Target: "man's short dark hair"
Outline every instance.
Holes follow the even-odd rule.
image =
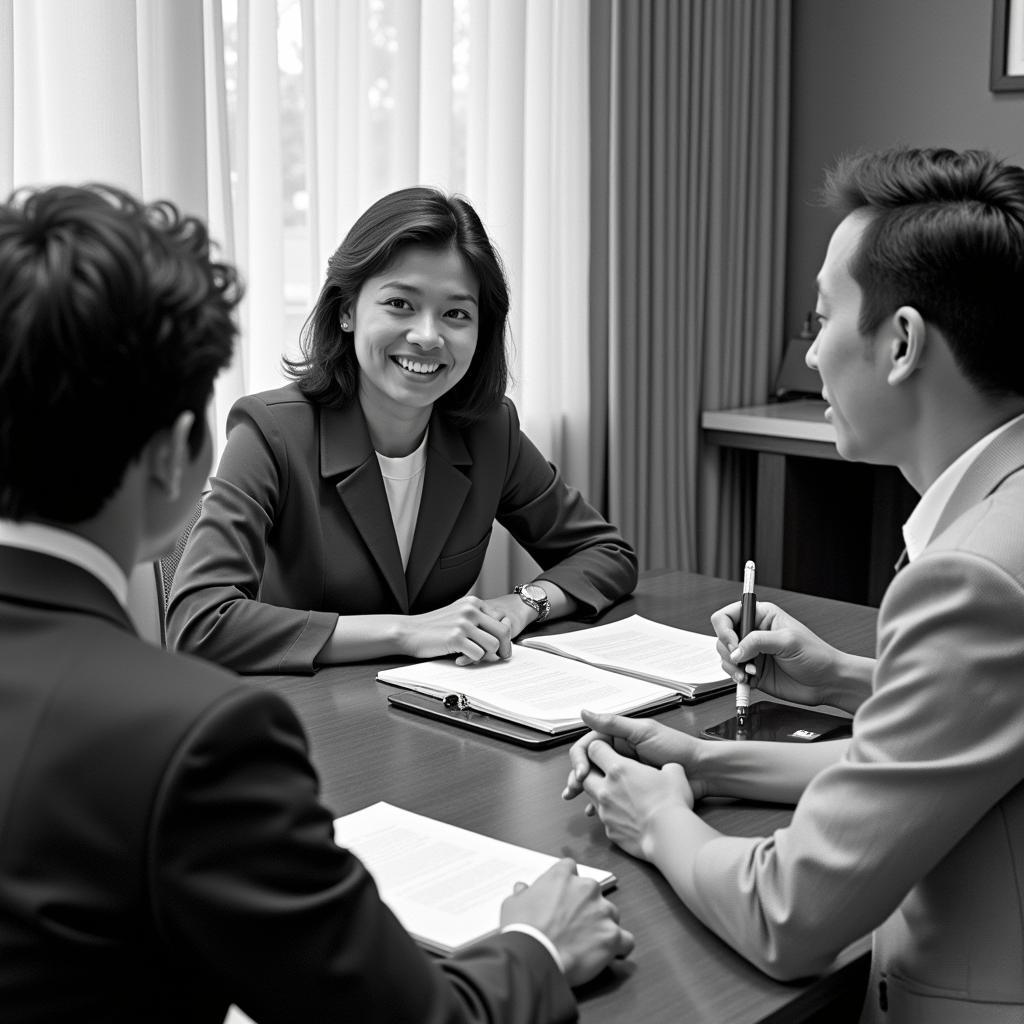
[[[230,360],[236,329],[232,314],[243,293],[235,268],[213,260],[207,230],[198,219],[182,215],[171,202],[141,203],[123,191],[102,184],[17,190],[0,209],[0,518],[39,518],[72,524],[93,517],[118,487],[126,468],[156,431],[169,427],[182,411],[194,411],[197,421],[188,441],[194,456],[204,439],[205,411],[215,376]]]
[[[864,153],[843,158],[828,174],[824,192],[827,204],[845,214],[860,210],[871,216],[849,270],[862,291],[861,333],[870,334],[902,305],[908,305],[941,330],[961,371],[981,391],[994,394],[1024,394],[1024,337],[1021,326],[1021,297],[1024,293],[1024,171],[986,152],[902,148],[876,153]]]
[[[370,206],[358,219],[329,260],[325,283],[302,332],[303,360],[284,362],[306,396],[322,405],[339,406],[357,394],[359,373],[353,333],[340,330],[341,310],[353,308],[364,282],[387,269],[408,246],[456,250],[476,276],[479,290],[479,327],[476,350],[466,376],[436,403],[456,423],[467,424],[481,417],[503,399],[509,375],[504,342],[509,302],[508,288],[501,262],[474,208],[463,198],[425,187],[413,187],[390,193]]]

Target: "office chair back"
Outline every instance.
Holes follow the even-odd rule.
[[[187,523],[171,551],[154,563],[160,611],[160,638],[162,646],[167,647],[166,626],[166,611],[175,573],[182,557],[190,535],[201,514],[204,494],[197,503]]]

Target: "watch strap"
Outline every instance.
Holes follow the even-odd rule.
[[[538,613],[535,623],[541,623],[547,618],[550,612],[550,600],[539,584],[520,584],[515,586],[514,591],[522,601]],[[544,596],[539,600],[527,592],[527,588],[535,588]]]

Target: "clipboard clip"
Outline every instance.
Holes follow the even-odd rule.
[[[465,694],[457,693],[450,693],[443,698],[442,702],[444,707],[450,711],[465,711],[470,709],[470,702],[468,698]]]

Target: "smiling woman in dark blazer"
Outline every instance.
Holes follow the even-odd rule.
[[[168,609],[168,636],[173,644],[241,671],[311,673],[319,665],[399,654],[422,658],[453,654],[463,662],[510,657],[512,639],[534,621],[566,615],[591,616],[632,591],[637,577],[633,548],[560,475],[521,431],[515,407],[505,395],[508,375],[504,339],[509,298],[500,262],[476,213],[464,199],[417,187],[384,196],[361,216],[329,261],[327,278],[303,335],[303,361],[288,365],[294,382],[278,390],[244,397],[230,411],[227,446],[175,577]],[[543,569],[539,577],[511,593],[482,599],[469,593],[479,574],[495,520],[502,524]]]

